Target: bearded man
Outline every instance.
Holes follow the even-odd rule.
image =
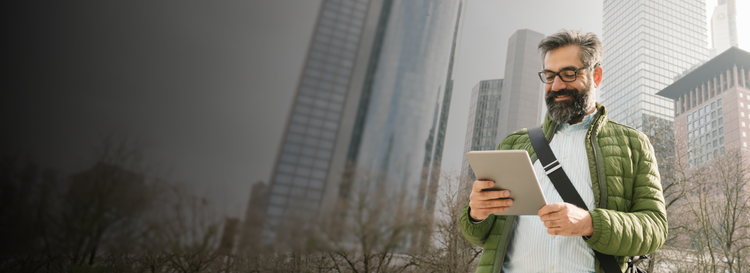
[[[545,99],[548,110],[542,129],[552,151],[590,211],[564,202],[545,172],[535,153],[526,129],[519,130],[506,137],[499,146],[499,150],[527,150],[548,204],[539,210],[537,216],[499,216],[492,213],[505,211],[513,204],[508,191],[482,191],[493,186],[494,181],[475,181],[468,203],[459,219],[463,236],[473,244],[484,248],[476,272],[604,272],[599,255],[610,255],[612,267],[622,272],[627,266],[627,258],[655,252],[664,242],[667,236],[667,218],[657,164],[652,146],[645,135],[634,129],[607,119],[607,109],[595,101],[594,91],[602,82],[603,70],[600,65],[603,55],[601,43],[595,34],[563,30],[543,39],[538,46],[544,66],[539,75],[545,86]]]

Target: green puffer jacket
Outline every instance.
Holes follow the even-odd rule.
[[[661,247],[667,236],[667,218],[661,184],[653,149],[647,137],[639,131],[606,118],[607,109],[597,102],[598,111],[586,135],[586,147],[592,180],[596,209],[590,212],[593,219],[594,233],[587,242],[593,249],[605,254],[614,255],[624,271],[627,266],[626,260],[628,256],[642,255],[654,252]],[[515,216],[499,216],[491,215],[484,221],[478,224],[471,223],[468,216],[468,203],[460,216],[460,225],[464,237],[473,244],[484,248],[477,267],[476,273],[500,272],[505,255],[510,233],[515,222]],[[501,150],[527,150],[533,162],[537,159],[525,128],[508,135],[497,148]],[[547,117],[542,127],[548,142],[553,137],[557,124]],[[596,260],[596,272],[604,272]]]

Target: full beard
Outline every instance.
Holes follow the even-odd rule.
[[[581,93],[575,89],[567,89],[556,91],[551,91],[546,94],[545,99],[548,109],[548,114],[551,119],[559,124],[566,123],[580,119],[587,114],[587,109],[590,109],[595,103],[594,98],[591,94],[593,90],[591,81],[590,80]],[[555,101],[555,96],[570,96],[572,100]]]

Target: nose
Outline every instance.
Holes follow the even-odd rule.
[[[553,81],[551,88],[552,91],[557,91],[562,90],[566,88],[566,85],[559,76],[556,76]]]

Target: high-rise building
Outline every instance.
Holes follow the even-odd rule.
[[[536,73],[542,70],[542,62],[537,47],[545,35],[528,29],[522,29],[516,31],[508,40],[508,45],[504,75],[503,79],[481,81],[473,88],[464,147],[464,153],[471,151],[496,149],[498,144],[509,134],[519,129],[539,126],[542,117],[544,102],[543,86]],[[471,170],[467,158],[463,156],[461,178],[463,182],[471,182],[476,178]]]
[[[713,57],[733,46],[737,47],[738,43],[736,17],[737,17],[736,6],[736,0],[719,0],[717,5],[714,9],[711,19],[711,33],[712,47],[710,51],[710,56]]]
[[[508,44],[501,97],[499,122],[497,126],[496,143],[498,144],[509,134],[520,129],[538,126],[542,118],[542,109],[544,105],[544,97],[543,86],[536,72],[542,71],[542,62],[537,47],[545,35],[529,29],[522,29],[516,31],[508,40]]]
[[[464,154],[470,151],[495,150],[497,147],[497,126],[499,122],[501,93],[504,79],[482,80],[472,89],[469,112],[464,147]],[[474,174],[470,167],[467,158],[463,156],[461,175],[462,182],[467,185],[476,179]]]
[[[602,102],[609,110],[609,117],[616,121],[627,124],[643,131],[649,131],[642,126],[661,122],[668,126],[673,120],[673,102],[669,99],[655,94],[672,83],[683,72],[707,59],[707,39],[705,0],[683,0],[663,1],[641,0],[627,1],[605,0],[603,6],[603,31],[602,40],[604,51],[604,58],[602,64],[605,79],[600,89]]]
[[[750,79],[750,53],[736,47],[732,47],[697,68],[656,94],[675,100],[674,113],[675,140],[679,156],[683,154],[688,161],[688,167],[692,168],[700,166],[725,153],[726,148],[739,148],[746,152],[750,152]]]
[[[437,175],[433,169],[439,168],[452,89],[452,63],[461,3],[447,0],[439,1],[417,0],[411,1],[383,0],[323,0],[297,91],[270,182],[260,243],[278,245],[304,231],[310,224],[331,213],[347,215],[346,204],[357,197],[357,192],[366,192],[368,196],[398,194],[412,200],[409,206],[429,209],[434,202],[432,177]],[[423,179],[424,172],[428,172],[428,181]]]

